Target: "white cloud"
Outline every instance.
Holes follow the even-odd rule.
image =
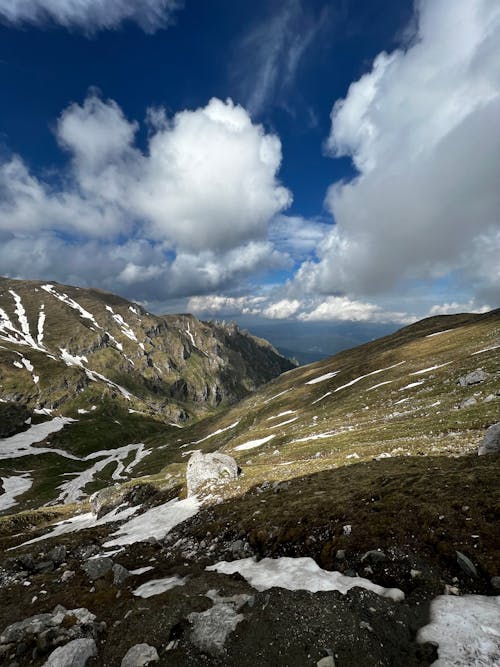
[[[318,246],[332,229],[332,225],[318,220],[307,219],[299,216],[279,215],[271,222],[269,230],[269,237],[272,242],[283,251],[288,253],[292,257],[297,260],[302,260],[309,256],[314,255]]]
[[[279,4],[279,10],[274,15],[265,17],[263,21],[252,27],[240,42],[234,70],[234,77],[240,87],[247,106],[251,113],[257,115],[270,103],[283,102],[293,85],[300,66],[308,50],[317,38],[319,31],[327,26],[330,21],[326,8],[316,17],[307,5],[299,0],[287,0]]]
[[[170,22],[173,12],[183,4],[180,0],[0,0],[0,20],[6,23],[17,25],[23,25],[27,24],[44,26],[53,23],[69,28],[80,29],[87,33],[93,33],[99,30],[117,28],[125,21],[131,21],[137,23],[146,33],[151,33],[160,28],[165,26]]]
[[[303,321],[348,321],[363,322],[368,321],[384,323],[391,322],[406,324],[415,320],[415,317],[402,312],[387,312],[378,305],[373,303],[353,300],[345,296],[330,296],[321,302],[308,312],[302,312],[297,318]]]
[[[283,299],[270,304],[262,310],[262,315],[267,318],[272,319],[287,319],[295,315],[302,305],[298,299]]]
[[[394,323],[407,324],[415,320],[415,316],[406,313],[386,311],[380,306],[374,303],[352,300],[347,297],[328,297],[322,300],[317,297],[306,297],[302,299],[276,298],[276,295],[231,297],[211,294],[209,295],[192,297],[188,302],[188,310],[197,313],[214,316],[222,316],[243,314],[256,316],[268,319],[296,319],[301,321],[362,322]]]
[[[433,305],[429,311],[428,316],[444,315],[460,313],[485,313],[493,309],[488,305],[484,305],[478,306],[473,299],[468,302],[464,303],[453,302]]]
[[[422,0],[419,4],[419,32],[408,47],[390,54],[382,53],[375,59],[372,70],[350,86],[346,99],[336,102],[332,112],[332,130],[326,146],[334,156],[350,155],[360,175],[349,183],[337,183],[330,188],[326,200],[337,225],[318,247],[319,262],[306,261],[297,275],[297,282],[303,289],[328,293],[343,291],[360,294],[382,292],[406,278],[413,279],[444,275],[455,269],[474,275],[476,284],[487,285],[491,277],[477,265],[472,269],[464,259],[480,238],[496,239],[499,227],[500,195],[497,178],[500,171],[500,134],[497,127],[500,114],[500,71],[498,53],[500,38],[500,6],[496,0]]]
[[[104,101],[92,91],[82,105],[72,104],[60,115],[56,132],[58,142],[70,156],[70,167],[60,174],[57,183],[45,182],[33,175],[19,156],[12,156],[0,164],[0,230],[5,232],[4,248],[25,249],[25,262],[36,248],[52,258],[52,247],[65,247],[68,254],[72,256],[72,242],[62,242],[60,235],[78,237],[82,248],[100,243],[102,248],[123,248],[123,238],[145,243],[148,248],[154,247],[156,255],[152,266],[133,259],[113,268],[113,275],[119,284],[143,283],[168,276],[165,293],[198,293],[218,289],[253,272],[287,267],[288,258],[266,239],[268,225],[271,219],[291,203],[291,193],[276,180],[281,161],[281,145],[277,136],[266,133],[261,125],[255,125],[241,106],[213,99],[202,109],[178,112],[170,121],[162,109],[149,116],[150,133],[147,151],[141,151],[134,143],[139,124],[128,120],[114,101]],[[43,274],[43,258],[37,256],[31,266],[38,265]]]

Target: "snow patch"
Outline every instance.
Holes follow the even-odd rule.
[[[437,336],[448,332],[453,331],[453,329],[446,329],[448,330],[444,330],[427,335],[426,338]]]
[[[328,391],[320,397],[314,401],[313,401],[311,405],[313,405],[321,401],[332,394],[332,392],[330,391]]]
[[[141,585],[133,591],[133,595],[142,598],[147,598],[161,594],[175,587],[184,585],[187,579],[186,577],[182,578],[177,575],[173,575],[168,577],[152,580]]]
[[[278,414],[267,418],[267,422],[268,421],[284,416],[295,413],[297,411],[293,410],[288,410],[281,412]]]
[[[500,596],[492,597],[477,595],[466,595],[458,597],[446,595],[436,597],[432,602],[430,610],[431,622],[419,630],[417,641],[438,643],[438,660],[433,663],[433,667],[492,667],[500,664]]]
[[[258,591],[263,591],[275,587],[284,588],[290,590],[304,590],[312,592],[336,590],[345,595],[351,588],[360,587],[372,591],[384,597],[399,601],[404,600],[404,594],[400,589],[392,588],[384,588],[373,583],[367,579],[359,577],[349,577],[337,572],[326,571],[319,567],[313,559],[308,557],[283,557],[275,559],[265,558],[257,562],[252,557],[230,562],[222,561],[205,569],[229,575],[238,572]]]
[[[500,348],[500,345],[494,345],[489,347],[488,347],[475,352],[470,355],[473,356],[474,356],[482,353]]]
[[[275,424],[269,427],[271,429],[273,429],[278,428],[296,421],[299,418],[297,417],[293,417],[293,418],[283,421],[277,424]]]
[[[397,363],[390,366],[379,369],[358,377],[339,387],[334,390],[335,393],[343,389],[351,386],[363,379],[370,376],[386,371],[406,363],[405,360]]]
[[[182,500],[174,499],[162,505],[150,509],[144,513],[127,521],[117,531],[111,535],[112,539],[104,544],[104,548],[133,544],[137,542],[144,541],[151,537],[161,540],[177,525],[196,514],[201,506],[196,495]]]
[[[289,388],[271,397],[265,401],[264,400],[264,404],[266,404],[275,399],[281,396],[290,391],[291,391],[291,388]]]
[[[70,307],[78,312],[82,319],[89,319],[96,328],[101,329],[100,325],[98,324],[93,315],[74,300],[64,293],[61,294],[57,292],[52,284],[46,284],[42,285],[42,289]]]
[[[4,477],[0,478],[3,486],[3,493],[0,497],[0,512],[9,509],[17,504],[16,498],[20,496],[30,489],[32,485],[32,477],[27,473],[22,473],[22,474],[9,477]]]
[[[340,372],[338,371],[333,371],[335,372],[330,372],[318,377],[311,380],[305,383],[307,385],[313,385],[327,380],[335,376]]]
[[[417,371],[410,373],[411,377],[413,375],[417,375],[424,374],[442,367],[449,365],[451,362],[447,362],[445,363],[436,365]]]
[[[227,427],[219,429],[218,429],[212,433],[197,441],[188,444],[198,444],[207,440],[226,431],[233,429],[239,424],[239,420],[232,424]],[[178,425],[173,424],[176,426]]]
[[[260,446],[271,440],[275,437],[275,434],[259,439],[248,441],[234,448],[234,451],[240,451],[252,449]]]
[[[0,460],[16,458],[32,455],[37,455],[45,453],[55,453],[70,459],[78,460],[78,458],[65,452],[64,450],[54,449],[43,447],[32,447],[33,444],[41,442],[50,435],[62,429],[65,425],[77,421],[71,418],[60,417],[56,417],[50,421],[38,424],[32,426],[26,431],[19,433],[8,438],[0,439]]]
[[[399,389],[399,391],[403,391],[407,389],[408,389],[424,384],[425,381],[423,380],[411,383]]]

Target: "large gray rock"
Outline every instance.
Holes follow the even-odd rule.
[[[477,369],[459,378],[458,382],[460,386],[464,387],[480,383],[486,380],[489,376],[483,369]]]
[[[95,641],[89,637],[82,639],[76,639],[63,646],[59,647],[52,652],[43,667],[84,667],[89,659],[97,655],[97,647]]]
[[[243,615],[236,612],[232,605],[222,604],[216,604],[211,608],[201,613],[195,612],[189,614],[188,619],[192,624],[191,641],[203,652],[216,656],[222,652],[226,638],[236,627],[238,623],[244,619]]]
[[[235,460],[230,456],[218,452],[205,454],[201,452],[196,452],[190,457],[187,468],[187,484],[188,496],[193,496],[201,486],[208,481],[216,481],[218,482],[232,480],[238,478],[238,466]]]
[[[482,441],[478,451],[478,455],[493,454],[500,454],[500,421],[488,428]]]
[[[141,644],[137,644],[133,646],[128,650],[121,663],[121,667],[142,667],[152,662],[157,662],[159,658],[156,648],[144,643]]]
[[[95,580],[100,578],[104,576],[113,569],[113,562],[111,558],[107,557],[99,557],[97,558],[92,558],[85,562],[82,567],[83,569],[91,580]]]

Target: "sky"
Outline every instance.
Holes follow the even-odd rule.
[[[205,319],[236,319],[248,324],[355,324],[399,326],[429,315],[468,311],[481,312],[500,306],[500,4],[493,0],[214,0],[0,0],[0,274],[14,278],[50,280],[113,291],[158,313],[189,311]]]

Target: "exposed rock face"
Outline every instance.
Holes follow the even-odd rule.
[[[235,460],[230,456],[218,452],[205,454],[200,452],[196,452],[190,457],[187,468],[187,482],[188,496],[194,495],[199,488],[207,481],[216,481],[218,482],[236,479],[238,475],[238,466]]]
[[[85,667],[89,659],[97,655],[97,647],[95,641],[90,638],[85,639],[78,639],[70,641],[69,643],[54,650],[49,657],[49,659],[45,662],[44,667]]]
[[[68,610],[59,605],[50,613],[42,613],[12,624],[3,630],[0,636],[0,657],[16,650],[16,646],[22,646],[26,652],[34,647],[42,654],[69,641],[67,652],[60,651],[56,655],[52,654],[46,664],[53,667],[74,665],[76,667],[83,666],[88,658],[94,654],[91,648],[96,646],[94,640],[102,628],[96,621],[96,617],[88,609],[82,608]],[[78,644],[73,643],[74,639],[86,641]]]
[[[159,660],[158,652],[155,648],[145,643],[140,644],[136,644],[128,650],[121,663],[121,667],[142,667],[151,663]]]
[[[488,428],[481,444],[478,451],[478,455],[495,454],[500,454],[500,421]]]
[[[201,322],[191,315],[154,316],[140,306],[112,294],[99,291],[33,281],[19,281],[0,278],[0,399],[35,408],[59,408],[78,394],[90,393],[89,403],[94,400],[96,387],[104,391],[113,399],[150,414],[160,411],[169,419],[179,422],[212,406],[234,402],[294,365],[282,356],[268,342],[250,335],[233,324]]]
[[[459,378],[458,383],[463,387],[478,384],[486,380],[489,376],[483,369],[477,369]]]

